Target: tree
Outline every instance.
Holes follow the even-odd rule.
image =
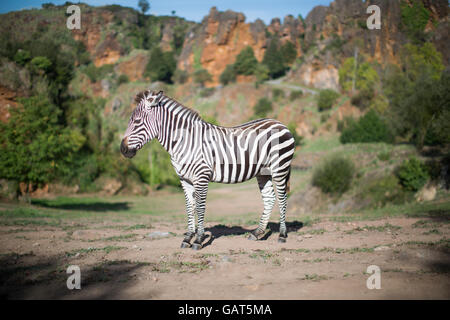
[[[378,74],[372,66],[367,62],[360,63],[356,68],[356,74],[355,71],[355,58],[351,57],[346,59],[342,65],[339,70],[339,82],[342,88],[346,91],[352,91],[353,80],[355,83],[355,89],[363,91],[373,91],[375,85],[379,80]]]
[[[0,123],[0,144],[2,148],[0,155],[0,177],[26,183],[27,187],[26,193],[30,192],[28,185],[33,184],[41,185],[49,182],[67,167],[73,157],[85,142],[85,138],[79,131],[66,129],[57,122],[62,110],[50,103],[47,97],[41,96],[21,99],[22,106],[10,109],[11,115],[7,124]]]
[[[273,110],[272,102],[269,99],[265,98],[260,98],[257,103],[254,107],[254,112],[255,116],[261,117],[265,117],[267,114],[269,112]]]
[[[146,0],[139,0],[138,5],[141,10],[142,14],[146,14],[144,13],[146,12],[150,9],[150,5],[148,1]]]
[[[284,75],[286,68],[284,59],[279,47],[278,39],[274,37],[271,41],[266,51],[263,59],[263,63],[267,66],[269,70],[269,74],[271,78],[277,78]]]
[[[247,46],[237,55],[236,60],[234,66],[234,68],[237,74],[244,75],[250,75],[254,74],[255,69],[258,63],[258,62],[255,57],[252,47],[248,46]]]
[[[175,71],[176,67],[176,62],[174,56],[172,52],[163,52],[159,47],[155,47],[150,54],[150,58],[146,67],[145,75],[149,76],[154,81],[162,81],[168,83],[172,83],[172,77]]]
[[[193,77],[194,81],[202,87],[204,86],[205,82],[211,81],[212,79],[211,74],[205,69],[199,69],[194,72]]]
[[[383,86],[384,91],[389,101],[389,107],[390,119],[392,119],[392,125],[397,135],[406,139],[412,142],[420,149],[423,147],[428,131],[442,119],[449,104],[449,76],[447,72],[443,73],[444,65],[443,67],[441,55],[434,47],[431,43],[427,43],[420,47],[413,45],[405,45],[402,55],[402,68],[394,68],[389,71]]]
[[[236,80],[236,73],[235,66],[231,64],[228,64],[225,69],[220,76],[219,81],[224,85],[226,85],[232,82],[235,82]]]
[[[281,46],[281,52],[285,62],[290,65],[291,64],[294,62],[297,56],[297,51],[294,44],[292,42],[288,41],[286,43]]]
[[[321,90],[319,94],[317,99],[318,107],[319,111],[323,111],[326,110],[331,109],[336,100],[339,96],[339,94],[333,90],[329,89],[323,89],[325,90]]]

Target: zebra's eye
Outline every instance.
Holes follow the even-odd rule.
[[[140,119],[135,119],[134,122],[134,124],[139,124],[140,123]]]

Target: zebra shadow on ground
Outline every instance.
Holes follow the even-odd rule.
[[[244,228],[240,226],[228,226],[221,224],[219,224],[212,227],[205,228],[205,232],[209,233],[207,240],[202,246],[205,247],[211,245],[215,239],[219,238],[223,236],[237,236],[252,232],[252,231],[256,229],[250,229]],[[273,233],[279,233],[279,223],[269,222],[267,227],[265,235],[258,240],[263,241],[268,239]],[[296,232],[303,227],[304,227],[304,223],[300,221],[294,221],[290,222],[286,222],[288,232]]]

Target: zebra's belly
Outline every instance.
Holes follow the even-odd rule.
[[[252,165],[240,165],[238,164],[234,166],[230,165],[225,169],[224,165],[218,166],[218,170],[214,170],[211,182],[225,183],[228,184],[241,183],[249,180],[253,178],[258,175],[271,175],[271,172],[269,168],[265,166],[258,167],[256,164]]]

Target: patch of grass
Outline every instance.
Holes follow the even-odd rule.
[[[14,219],[12,220],[8,220],[0,221],[0,225],[7,226],[51,226],[56,227],[60,226],[60,221],[53,221],[39,220],[19,219]]]
[[[301,235],[309,234],[314,235],[321,235],[325,233],[327,231],[323,228],[319,228],[321,229],[314,229],[309,231],[299,232],[296,234]]]
[[[137,224],[135,225],[129,226],[124,228],[124,230],[132,230],[145,229],[149,229],[153,227],[150,225],[141,224]]]
[[[305,276],[300,280],[305,280],[316,281],[326,280],[330,278],[324,275],[310,274],[305,274]]]
[[[100,239],[100,240],[107,241],[128,241],[132,240],[138,235],[136,234],[125,234],[127,235],[113,236],[109,237]]]
[[[376,231],[381,232],[392,231],[396,231],[402,228],[399,226],[392,225],[389,223],[385,223],[384,225],[378,226],[369,226],[365,225],[364,227],[357,227],[357,228],[344,232],[347,234],[351,234],[355,232],[368,231]]]
[[[256,259],[261,258],[265,261],[270,258],[274,256],[274,254],[268,252],[263,250],[256,250],[256,251],[248,256],[251,258]]]
[[[105,253],[109,253],[113,251],[124,249],[126,249],[125,247],[115,246],[105,246],[107,247],[100,248],[96,248],[92,247],[79,249],[70,251],[71,252],[66,252],[66,256],[71,257],[71,256],[75,256],[77,253],[84,254],[99,251],[104,251]]]
[[[431,229],[431,230],[424,232],[423,235],[433,235],[431,234],[441,235],[442,233],[437,229]]]
[[[47,213],[44,213],[32,208],[20,207],[9,210],[6,210],[0,211],[0,217],[9,218],[34,218],[51,217],[51,215]]]

